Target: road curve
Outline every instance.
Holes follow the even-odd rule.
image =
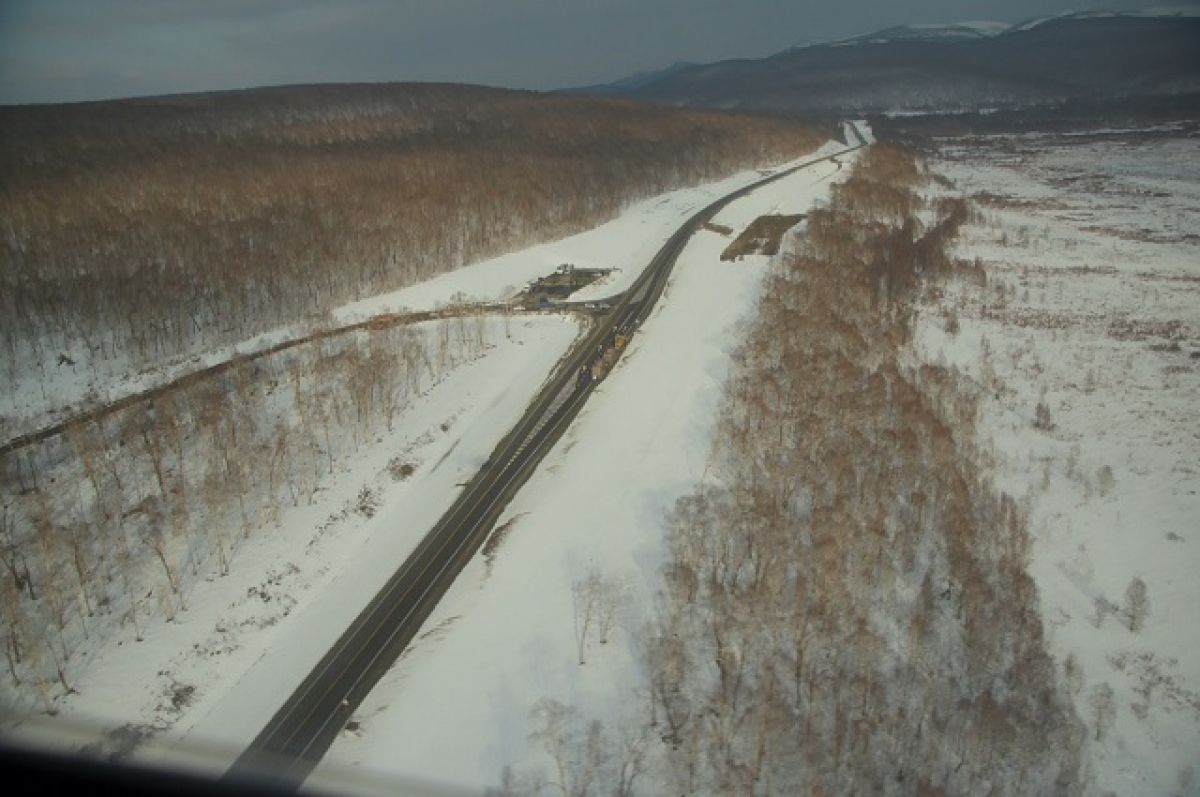
[[[576,376],[617,329],[632,336],[658,300],[676,261],[692,234],[727,204],[764,185],[805,168],[862,148],[866,143],[859,134],[858,142],[836,153],[807,161],[765,178],[709,204],[685,222],[661,248],[631,287],[612,302],[611,312],[597,319],[595,327],[567,354],[514,428],[504,437],[445,514],[353,622],[225,774],[226,782],[267,782],[274,788],[298,789],[360,703],[407,646],[460,571],[481,546],[502,511],[576,416],[595,386],[590,380],[579,381]]]

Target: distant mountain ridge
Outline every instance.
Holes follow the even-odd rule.
[[[942,25],[903,25],[840,41],[801,45],[762,59],[738,59],[706,64],[678,64],[658,72],[648,72],[609,84],[576,89],[577,93],[619,95],[674,105],[792,113],[907,112],[1009,108],[1079,99],[1138,97],[1200,92],[1200,5],[1129,12],[1080,12],[1016,23],[971,22]]]
[[[799,47],[831,45],[875,44],[906,40],[946,41],[953,40],[975,40],[988,38],[1007,31],[1011,26],[1006,23],[991,21],[974,21],[949,24],[911,24],[895,26],[871,33],[834,41],[803,45]]]

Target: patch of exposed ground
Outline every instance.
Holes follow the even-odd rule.
[[[726,261],[736,260],[742,256],[754,254],[773,255],[778,253],[782,236],[800,221],[805,218],[804,214],[788,215],[780,215],[768,214],[755,219],[725,250],[721,255],[721,260]]]

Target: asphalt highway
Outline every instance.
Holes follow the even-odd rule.
[[[308,675],[224,776],[228,782],[264,782],[275,788],[298,789],[360,703],[408,645],[461,570],[482,545],[503,510],[580,411],[596,384],[589,379],[579,379],[579,374],[618,331],[631,338],[662,294],[677,259],[692,235],[727,204],[774,180],[866,146],[860,135],[858,143],[832,155],[817,158],[769,176],[713,202],[689,218],[660,249],[631,288],[609,302],[612,309],[596,318],[593,329],[565,356],[515,427],[504,437],[445,514]]]

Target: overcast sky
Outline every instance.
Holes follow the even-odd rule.
[[[897,24],[981,20],[1014,21],[1063,11],[1113,7],[1113,1],[1079,0],[631,0],[0,0],[0,104],[92,99],[291,83],[357,81],[444,81],[542,89],[604,82],[678,61],[711,61],[725,58],[764,56],[796,44],[846,37]],[[1163,3],[1123,0],[1117,7],[1134,8]]]

